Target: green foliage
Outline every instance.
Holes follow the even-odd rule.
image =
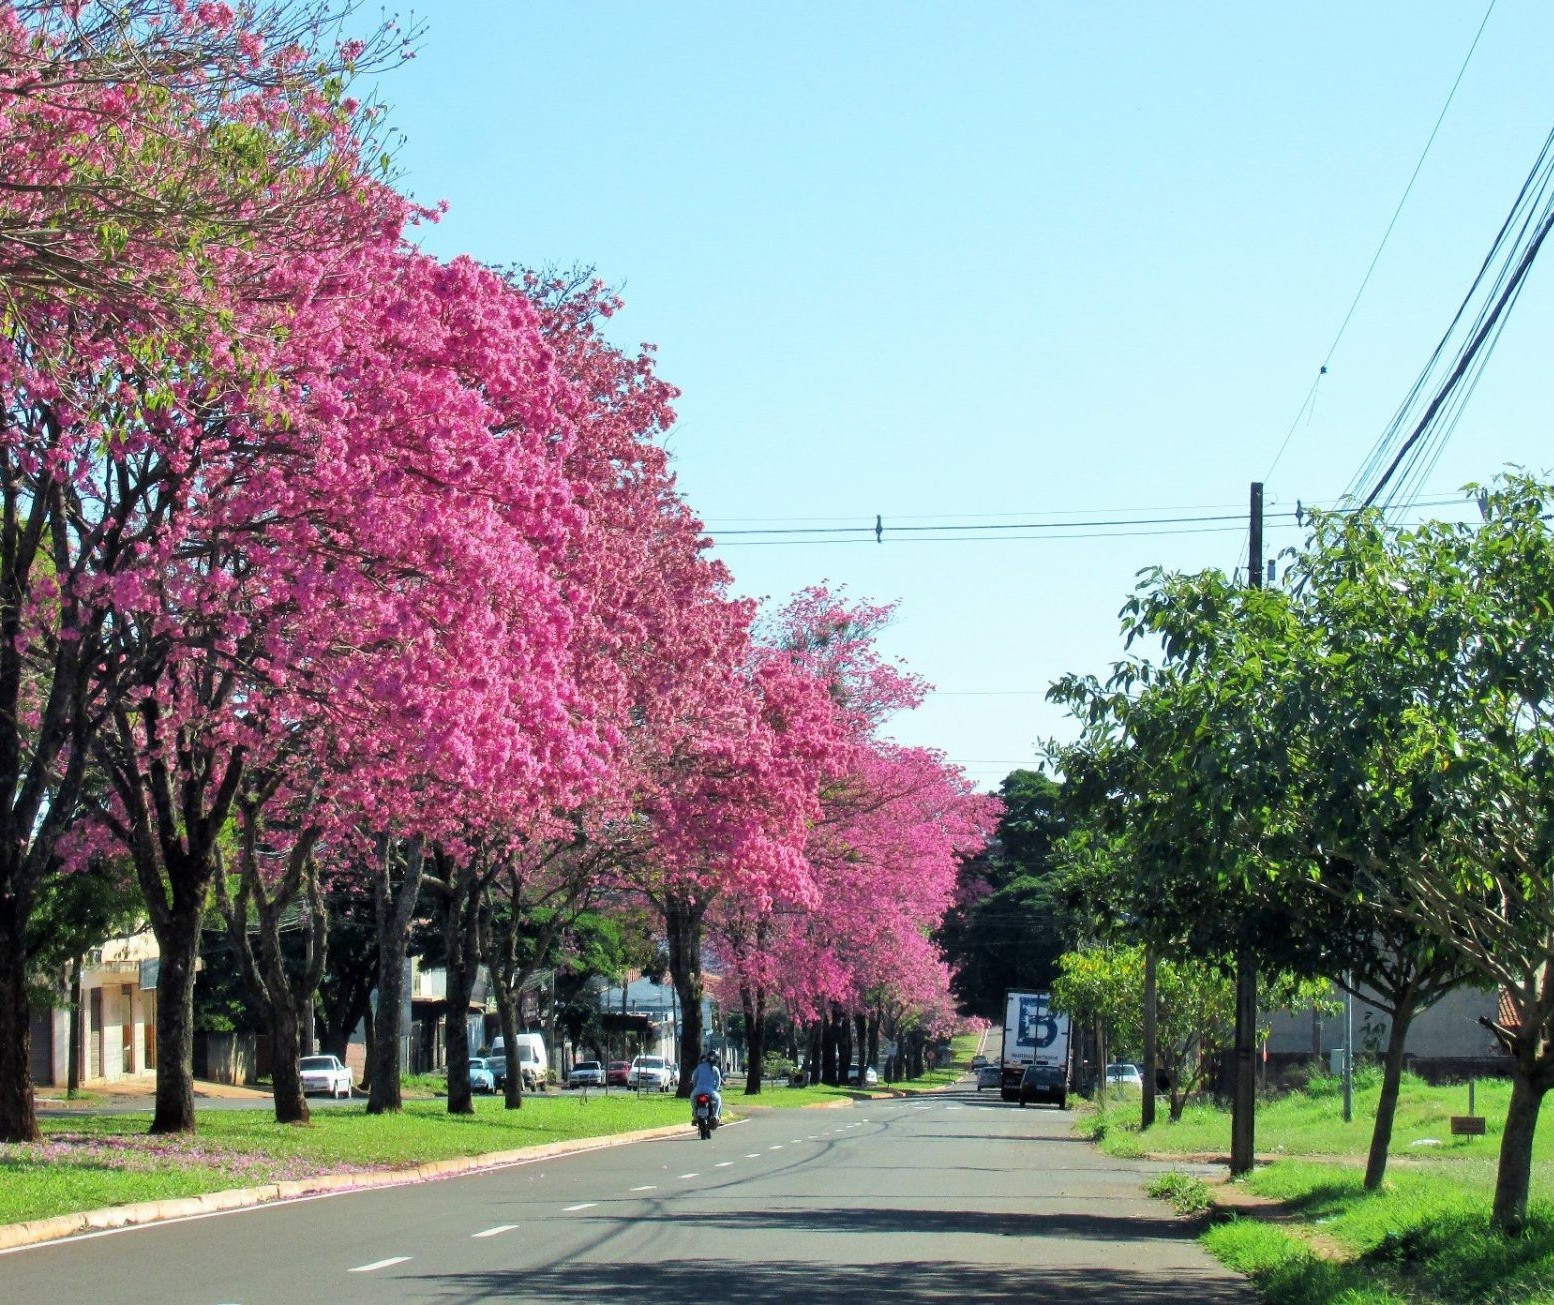
[[[990,852],[965,863],[961,871],[959,900],[948,914],[936,938],[956,971],[953,987],[963,1009],[991,1020],[1001,1019],[1005,992],[1012,990],[1045,990],[1057,973],[1057,957],[1076,941],[1075,921],[1067,905],[1053,851],[1066,826],[1059,809],[1060,786],[1047,776],[1033,771],[1016,769],[1005,778],[1000,791],[1006,807]]]
[[[1178,1213],[1187,1216],[1200,1216],[1209,1211],[1214,1203],[1211,1191],[1202,1179],[1177,1171],[1168,1171],[1152,1178],[1145,1186],[1146,1193],[1152,1197],[1169,1201]]]

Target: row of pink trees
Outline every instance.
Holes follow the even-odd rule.
[[[0,343],[0,948],[0,1140],[35,1138],[28,1050],[28,925],[42,885],[96,857],[128,860],[160,947],[155,1132],[193,1129],[192,998],[201,928],[214,900],[271,1028],[278,1118],[306,1119],[297,1061],[328,943],[328,898],[352,890],[373,903],[379,983],[369,1109],[398,1109],[398,984],[413,916],[434,900],[456,1009],[486,964],[509,1040],[516,994],[569,918],[602,894],[638,893],[658,909],[688,1025],[682,1056],[696,1055],[704,930],[713,918],[753,1003],[933,1006],[946,988],[925,937],[947,899],[954,860],[984,835],[992,815],[942,759],[882,743],[878,729],[919,690],[872,651],[884,611],[848,606],[817,589],[758,632],[679,495],[656,437],[671,423],[673,390],[601,331],[617,304],[595,281],[500,273],[463,258],[444,264],[416,250],[406,232],[426,218],[365,162],[375,120],[343,94],[343,75],[395,48],[392,30],[321,52],[315,43],[350,3],[0,3],[0,281],[7,303]],[[310,927],[306,964],[287,967],[279,922],[300,908]],[[463,1025],[451,1021],[450,1056],[461,1063]]]

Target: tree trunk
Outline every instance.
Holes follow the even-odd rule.
[[[272,1083],[275,1119],[280,1124],[305,1124],[310,1122],[310,1110],[302,1088],[300,1072],[300,1022],[293,1006],[285,1002],[277,1002],[268,1009],[272,1064]]]
[[[370,1094],[367,1109],[368,1114],[396,1113],[402,1110],[400,1050],[407,946],[410,923],[419,894],[424,870],[424,849],[417,839],[404,848],[386,841],[376,886],[376,908],[378,963],[378,1004],[375,1012]],[[403,858],[404,872],[396,889],[393,871],[395,861]]]
[[[68,1024],[67,1077],[67,1098],[74,1099],[79,1095],[81,1079],[81,1022],[82,1000],[82,959],[78,956],[72,959]]]
[[[764,1022],[764,991],[752,990],[748,985],[741,983],[739,989],[747,1033],[747,1065],[744,1091],[746,1096],[760,1095],[762,1088],[766,1042]]]
[[[837,1012],[833,1008],[824,1019],[822,1034],[821,1057],[821,1082],[829,1086],[838,1086],[838,1074],[837,1070],[838,1052],[837,1042],[838,1024]]]
[[[880,1037],[881,1017],[878,1008],[872,1008],[869,1013],[867,1019],[867,1036],[866,1043],[868,1064],[878,1066],[880,1051]]]
[[[0,1142],[15,1143],[35,1142],[41,1140],[35,1109],[30,1060],[30,1013],[27,978],[27,964],[22,935],[25,928],[25,919],[13,919],[13,911],[7,909],[0,920]]]
[[[806,1085],[815,1085],[822,1081],[820,1076],[824,1055],[824,1034],[823,1021],[817,1017],[809,1022],[806,1035],[805,1076]]]
[[[436,855],[447,894],[444,903],[444,938],[447,1006],[446,1027],[448,1114],[473,1115],[474,1107],[468,1072],[469,1057],[468,1016],[470,1000],[478,970],[480,953],[480,910],[484,887],[474,862],[467,857],[462,863],[455,863],[440,850]],[[513,1066],[516,1047],[507,1042],[509,1067]]]
[[[517,1042],[519,1024],[515,988],[500,980],[495,986],[499,1025],[502,1031],[506,1068],[504,1086],[504,1103],[506,1109],[521,1109],[523,1104],[523,1082]]]
[[[1535,1133],[1542,1100],[1548,1088],[1543,1081],[1547,1067],[1539,1054],[1542,1030],[1518,1030],[1518,1046],[1510,1100],[1501,1143],[1491,1220],[1493,1225],[1507,1235],[1519,1235],[1526,1226]]]
[[[679,1050],[680,1078],[677,1095],[689,1099],[691,1079],[699,1059],[702,1040],[702,1004],[703,988],[701,958],[702,927],[707,905],[679,893],[671,893],[665,899],[666,935],[671,979],[681,1007],[681,1030]]]
[[[1232,1178],[1252,1172],[1255,1162],[1256,1036],[1258,962],[1250,949],[1243,948],[1237,957],[1233,1095],[1230,1170]]]
[[[1365,1191],[1377,1191],[1384,1181],[1400,1086],[1406,1038],[1417,1006],[1417,989],[1409,984],[1400,996],[1393,1012],[1393,1021],[1385,1054],[1383,1078],[1371,1140],[1364,1183]]]
[[[198,946],[199,912],[186,909],[167,913],[171,928],[155,927],[160,955],[156,1018],[157,1069],[154,1116],[150,1129],[152,1135],[195,1132],[192,1054],[193,1030],[193,997]]]

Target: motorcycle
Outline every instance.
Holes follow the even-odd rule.
[[[696,1094],[693,1101],[693,1123],[697,1126],[701,1140],[709,1140],[712,1131],[720,1124],[714,1109],[714,1100],[711,1093],[702,1092]]]

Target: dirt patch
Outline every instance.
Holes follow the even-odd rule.
[[[1208,1180],[1217,1216],[1233,1215],[1245,1218],[1251,1218],[1276,1225],[1298,1238],[1318,1257],[1331,1261],[1345,1261],[1351,1258],[1349,1251],[1334,1239],[1312,1228],[1277,1199],[1259,1195],[1225,1178]]]

